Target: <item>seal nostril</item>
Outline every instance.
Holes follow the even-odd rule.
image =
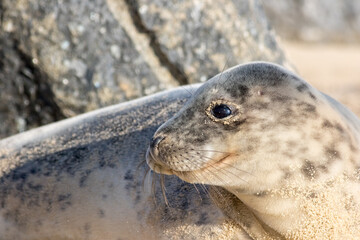
[[[159,144],[165,137],[158,136],[158,137],[152,139],[151,144],[150,142],[150,147],[154,149],[158,147]]]

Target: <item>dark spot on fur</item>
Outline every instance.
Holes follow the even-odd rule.
[[[37,173],[41,171],[39,170],[41,169],[34,167],[30,169],[30,173],[33,175],[37,174]]]
[[[314,96],[309,90],[309,94],[308,92],[309,96],[313,99],[316,100],[315,94]]]
[[[124,180],[128,180],[132,181],[134,178],[132,173],[131,170],[129,170],[125,173]]]
[[[67,200],[71,197],[71,193],[67,193],[69,194],[62,194],[58,195],[58,202],[65,201],[63,200]]]
[[[91,232],[91,227],[90,223],[86,223],[83,228],[86,235],[87,236],[89,236]]]
[[[350,149],[353,153],[358,151],[358,150],[353,144],[353,142],[350,142]]]
[[[304,90],[308,90],[308,88],[306,84],[305,83],[301,83],[296,89],[300,92],[303,92]]]
[[[198,225],[203,225],[210,222],[209,219],[208,214],[206,213],[201,213],[199,218],[197,222],[195,223]]]
[[[318,197],[318,194],[315,192],[310,192],[307,196],[308,199],[313,199]]]
[[[299,103],[298,102],[297,106],[300,110],[313,115],[316,113],[316,106],[303,102]]]
[[[311,162],[307,160],[306,160],[301,169],[302,172],[304,176],[311,180],[315,179],[315,178],[317,175],[316,169],[315,165]]]
[[[283,103],[291,100],[292,99],[288,96],[282,95],[272,95],[271,98],[272,101],[275,102],[279,102]]]
[[[324,152],[329,160],[330,163],[335,160],[337,159],[341,159],[341,155],[339,151],[334,147],[332,146],[327,146],[329,147],[325,147]]]
[[[332,128],[333,126],[329,120],[325,119],[323,122],[322,127],[325,128]]]
[[[230,93],[231,97],[238,99],[247,95],[249,90],[247,86],[243,85],[239,85],[235,86],[230,86],[232,87],[225,90]]]
[[[259,197],[264,197],[268,195],[268,192],[266,191],[262,191],[255,193],[254,196]]]
[[[30,182],[27,184],[27,186],[28,188],[34,191],[38,192],[42,190],[43,188],[43,186],[39,184],[34,184]]]
[[[24,181],[26,180],[28,176],[26,172],[22,172],[15,170],[14,171],[12,176],[12,180],[15,181],[21,180]]]
[[[340,133],[343,133],[344,131],[343,127],[338,123],[337,124],[336,122],[335,127]]]
[[[104,218],[105,217],[105,213],[104,210],[100,209],[98,211],[98,215],[100,218]]]
[[[72,197],[71,193],[67,193],[69,194],[62,194],[58,195],[58,199],[57,199],[60,206],[60,208],[63,212],[64,211],[70,206],[71,206],[72,202],[71,204],[71,195]]]
[[[89,176],[92,172],[93,171],[89,169],[82,173],[82,177],[81,175],[79,182],[79,185],[81,188],[85,186],[85,183]]]
[[[325,165],[319,165],[318,168],[319,170],[325,173],[329,172],[328,171],[328,167]]]
[[[340,134],[341,132],[341,134],[345,132],[344,128],[338,123],[334,123],[334,124],[330,122],[331,121],[325,119],[323,122],[322,127],[325,128],[332,128],[336,129]]]
[[[284,170],[284,174],[283,179],[289,179],[292,175],[292,173],[288,170]]]

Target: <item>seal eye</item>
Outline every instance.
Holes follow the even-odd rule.
[[[231,109],[226,105],[224,104],[217,104],[219,105],[215,105],[211,110],[212,115],[216,118],[221,119],[230,116],[232,113]]]

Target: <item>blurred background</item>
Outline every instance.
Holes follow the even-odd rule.
[[[296,72],[318,89],[332,96],[347,106],[359,116],[360,110],[360,1],[354,0],[216,0],[80,0],[1,0],[0,8],[0,139],[36,127],[106,106],[133,99],[177,86],[204,81],[227,68],[241,63],[260,60],[278,63]]]
[[[347,106],[360,117],[360,1],[354,0],[319,0],[315,1],[307,0],[263,0],[262,3],[266,14],[271,24],[280,38],[282,47],[288,58],[294,65],[301,76],[317,88],[338,100]]]

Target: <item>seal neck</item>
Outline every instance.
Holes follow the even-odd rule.
[[[295,227],[299,224],[301,212],[299,212],[299,202],[293,197],[285,197],[280,194],[274,193],[261,193],[248,194],[243,192],[236,189],[228,190],[235,195],[239,200],[243,202],[246,206],[254,215],[259,221],[263,226],[264,229],[271,235],[273,234],[270,232],[276,232],[283,236],[295,229]]]

